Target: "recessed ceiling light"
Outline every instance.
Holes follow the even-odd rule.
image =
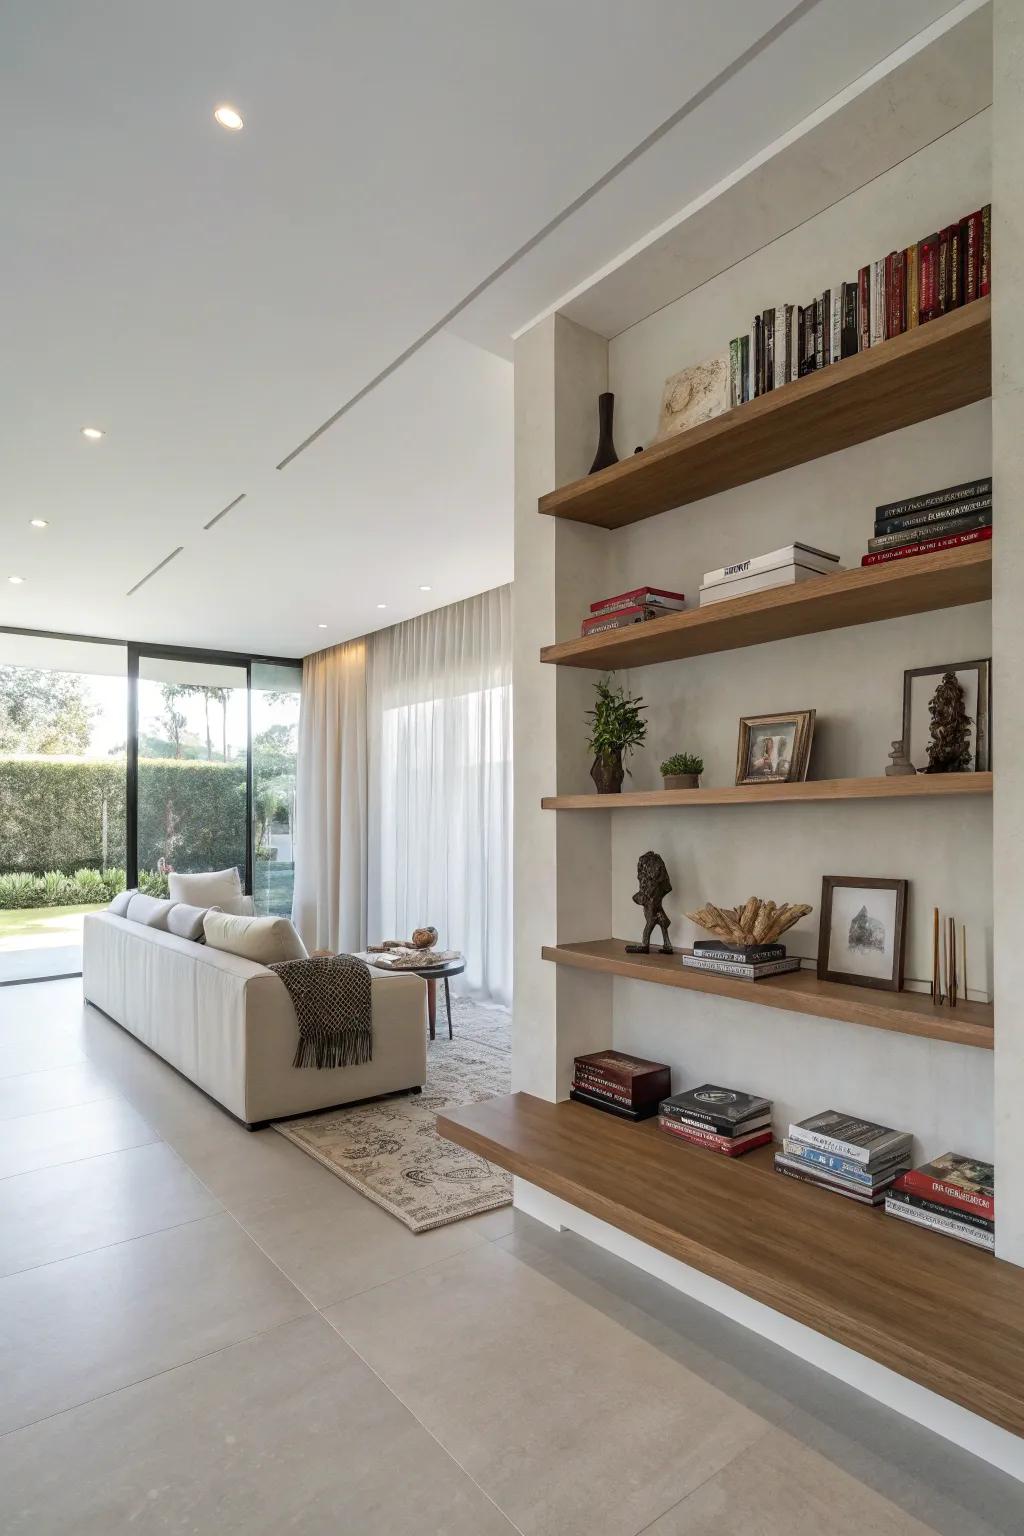
[[[382,602],[376,605],[378,609],[385,609],[387,605]]]
[[[240,131],[244,126],[242,117],[235,108],[227,104],[222,104],[215,109],[214,114],[216,121],[225,128],[232,131]]]
[[[325,629],[328,627],[326,623],[319,623],[317,627],[320,629]]]
[[[9,583],[17,585],[25,582],[25,578],[19,575],[11,575],[8,579]]]
[[[32,518],[30,521],[30,526],[37,529],[44,529],[49,526],[48,521],[40,518]]]
[[[105,434],[103,430],[93,426],[86,426],[81,429],[81,434],[88,439],[93,440],[101,439]]]
[[[420,591],[426,593],[432,591],[432,587],[429,585],[421,584],[419,588]]]

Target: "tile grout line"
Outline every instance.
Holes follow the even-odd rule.
[[[753,1441],[740,1449],[722,1465],[703,1478],[680,1499],[670,1505],[637,1531],[632,1536],[645,1536],[662,1520],[674,1511],[680,1509],[704,1487],[723,1473],[731,1469],[737,1461],[746,1456],[761,1445],[767,1436],[777,1432],[775,1426],[765,1421],[764,1432]]]
[[[201,1215],[155,1228],[123,1238],[81,1249],[69,1254],[63,1255],[0,1274],[0,1286],[7,1280],[65,1263],[110,1249],[126,1246],[130,1243],[165,1233],[179,1230],[218,1215],[225,1214],[222,1210],[206,1212]]]
[[[74,1157],[51,1163],[42,1164],[35,1167],[21,1169],[11,1173],[0,1175],[0,1187],[8,1181],[57,1168],[71,1167],[81,1163],[91,1162],[103,1157],[112,1156],[122,1152],[137,1150],[143,1147],[161,1144],[167,1144],[161,1136],[154,1132],[150,1140],[130,1143],[124,1146],[112,1148],[78,1157]],[[10,1124],[14,1121],[5,1121],[0,1124]],[[34,1118],[29,1116],[21,1118]]]

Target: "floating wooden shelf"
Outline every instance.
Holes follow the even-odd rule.
[[[984,601],[991,598],[991,545],[989,541],[952,550],[895,561],[872,567],[858,567],[794,585],[753,593],[613,631],[564,641],[541,648],[541,662],[604,670],[647,665],[747,647],[778,640]]]
[[[540,512],[607,528],[618,528],[973,403],[991,394],[991,300],[985,297],[873,348],[755,399],[603,471],[562,487],[539,499]]]
[[[585,793],[542,797],[542,809],[597,812],[668,807],[705,807],[763,803],[800,803],[842,800],[879,799],[917,800],[943,797],[992,796],[993,778],[991,772],[833,779],[791,783],[775,783],[690,789],[625,791],[618,794]]]
[[[936,1007],[928,994],[884,991],[818,980],[813,970],[804,970],[752,981],[684,968],[678,955],[627,954],[624,940],[608,939],[543,947],[542,957],[557,964],[698,992],[722,996],[794,1012],[985,1049],[993,1049],[993,1007],[987,1004],[961,1003],[955,1008]]]
[[[673,1141],[652,1122],[630,1124],[575,1103],[550,1103],[521,1093],[446,1110],[437,1119],[439,1134],[592,1215],[1018,1435],[1024,1434],[1024,1270],[973,1248],[773,1173],[769,1148],[732,1161]]]

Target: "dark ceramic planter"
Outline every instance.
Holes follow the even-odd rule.
[[[600,794],[621,793],[624,777],[624,770],[621,751],[618,752],[607,752],[595,757],[591,770],[591,775]]]

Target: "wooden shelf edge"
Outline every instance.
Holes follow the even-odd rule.
[[[611,939],[542,947],[542,958],[551,962],[585,970],[743,1001],[774,1008],[982,1049],[994,1049],[993,1009],[991,1004],[963,1003],[954,1009],[934,1007],[928,994],[891,992],[821,981],[809,969],[753,981],[684,969],[678,956],[626,954],[625,940]]]
[[[650,1122],[633,1125],[568,1102],[553,1103],[518,1092],[445,1110],[436,1117],[439,1134],[591,1215],[956,1402],[1013,1433],[1024,1434],[1024,1392],[1019,1360],[1024,1277],[1016,1266],[773,1173],[770,1149],[731,1161],[669,1139]],[[953,1295],[964,1297],[964,1330],[949,1329],[945,1312]],[[818,1264],[805,1262],[811,1252],[819,1253]]]
[[[797,783],[726,786],[699,789],[624,791],[618,794],[589,793],[547,796],[541,799],[541,809],[598,812],[635,809],[727,806],[731,805],[816,803],[840,800],[907,800],[949,797],[985,797],[993,794],[993,776],[991,772],[936,775],[852,778],[808,781]]]
[[[953,410],[988,396],[991,389],[991,300],[986,296],[864,352],[745,403],[604,470],[555,489],[538,499],[539,513],[612,529],[624,526]]]
[[[541,648],[540,662],[608,670],[677,660],[988,600],[991,596],[991,542],[986,542],[870,567],[857,566],[819,579],[744,595],[702,608],[694,608],[615,631],[560,641]]]

